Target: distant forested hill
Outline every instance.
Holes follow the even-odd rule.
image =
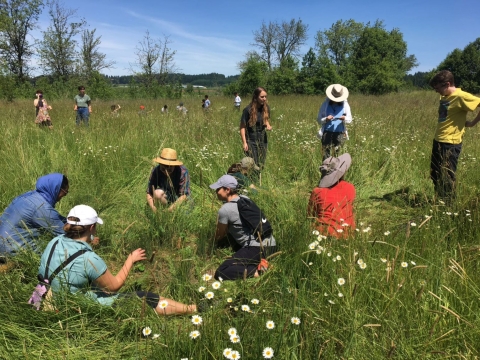
[[[227,85],[235,81],[239,78],[239,75],[230,76],[226,76],[222,74],[215,73],[205,74],[191,75],[180,73],[173,74],[169,74],[168,77],[170,82],[179,82],[185,85],[191,84],[192,85],[200,85],[208,87],[223,86]],[[114,85],[126,85],[130,83],[133,75],[127,75],[125,76],[106,76]]]

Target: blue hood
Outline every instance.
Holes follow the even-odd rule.
[[[53,173],[41,177],[37,180],[36,185],[36,191],[54,208],[60,191],[63,178],[63,174],[57,173]]]

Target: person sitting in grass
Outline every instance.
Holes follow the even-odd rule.
[[[119,111],[121,108],[122,107],[118,104],[116,104],[111,105],[111,116],[114,117],[119,117],[120,113]]]
[[[39,178],[36,183],[36,189],[25,193],[16,197],[4,211],[0,218],[0,256],[14,256],[19,251],[23,249],[29,249],[38,252],[36,240],[40,237],[43,232],[47,232],[53,235],[58,235],[63,234],[63,227],[65,222],[65,218],[59,214],[55,208],[55,204],[68,194],[69,188],[69,182],[65,175],[58,173],[52,173]]]
[[[80,251],[66,266],[51,279],[51,289],[54,297],[63,291],[67,291],[73,294],[82,294],[103,305],[112,305],[117,299],[129,297],[145,298],[148,305],[154,309],[157,314],[162,315],[191,314],[197,311],[196,305],[186,305],[170,299],[165,298],[153,293],[142,291],[130,293],[117,293],[123,286],[131,269],[135,263],[146,259],[145,250],[139,248],[130,253],[123,266],[115,276],[111,273],[104,260],[93,251],[89,241],[96,235],[97,224],[104,224],[102,220],[94,209],[86,205],[78,205],[70,210],[64,228],[65,234],[56,237],[50,241],[42,255],[39,270],[41,276],[48,279],[57,268],[68,258]]]
[[[276,241],[272,234],[261,239],[242,221],[238,207],[238,202],[240,197],[247,199],[247,203],[253,203],[247,196],[238,196],[238,182],[232,175],[223,175],[214,183],[210,185],[210,188],[216,191],[217,198],[224,203],[218,212],[218,217],[215,235],[215,240],[219,241],[228,236],[231,244],[235,252],[232,257],[224,261],[215,272],[215,279],[231,280],[240,279],[247,277],[257,277],[268,268],[267,256],[275,252],[276,246]],[[267,219],[262,219],[262,221],[267,221]]]
[[[308,209],[308,213],[315,221],[317,230],[322,234],[332,236],[336,238],[346,238],[355,228],[355,223],[353,211],[353,204],[355,197],[355,187],[350,183],[343,180],[344,175],[351,164],[351,158],[349,154],[345,153],[338,157],[330,157],[324,160],[320,167],[321,177],[318,187],[314,187],[309,200]]]
[[[155,158],[154,161],[159,164],[152,171],[149,179],[146,196],[148,204],[153,211],[157,210],[156,204],[166,205],[170,205],[168,209],[172,211],[180,204],[185,201],[190,194],[190,179],[188,170],[177,158],[177,153],[174,149],[168,148],[164,148],[161,153],[160,157]]]
[[[250,189],[257,190],[257,189],[248,176],[249,176],[252,170],[259,171],[260,169],[255,163],[253,158],[249,157],[245,157],[238,163],[232,164],[227,171],[227,175],[232,175],[237,180],[238,184],[238,190],[246,190]]]

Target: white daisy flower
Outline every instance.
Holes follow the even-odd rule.
[[[231,358],[232,349],[230,348],[225,348],[223,351],[223,356],[228,359],[232,359]]]
[[[238,334],[234,334],[236,335],[231,335],[230,337],[230,341],[233,343],[239,343],[240,341],[240,336],[239,338]]]
[[[211,280],[212,278],[212,276],[211,275],[207,273],[208,274],[204,274],[202,277],[202,280],[207,281]]]
[[[216,290],[220,288],[221,287],[221,283],[218,281],[212,283],[212,288]]]
[[[385,237],[386,236],[390,235],[390,231],[385,231],[387,232],[384,232]]]
[[[251,302],[252,304],[257,305],[259,304],[259,300],[257,299],[252,299]]]
[[[357,261],[357,264],[360,265],[364,263],[363,259],[359,258]]]
[[[317,242],[314,242],[310,243],[308,247],[309,247],[310,250],[314,250],[317,246]]]
[[[156,339],[161,336],[160,335],[160,334],[154,334],[152,337],[152,339]]]
[[[152,331],[150,327],[147,327],[143,328],[142,332],[145,337],[149,336],[152,332]]]
[[[196,330],[195,330],[191,332],[190,331],[189,337],[192,339],[196,339],[200,336],[200,332]]]
[[[387,261],[387,260],[388,259],[384,258],[379,259],[384,263],[388,262]]]
[[[228,302],[226,303],[232,303],[233,301],[234,300],[230,297],[229,298],[228,297],[226,301]]]
[[[291,323],[295,325],[300,325],[301,321],[298,317],[292,317],[291,319]]]
[[[367,266],[367,264],[363,262],[363,263],[359,265],[360,269],[364,270]]]
[[[339,292],[338,294],[338,298],[339,296],[340,298],[344,296],[343,293]]]
[[[412,261],[411,262],[410,261],[411,265],[416,266],[416,262]]]
[[[331,304],[335,304],[335,302],[334,301],[329,299],[328,302]]]
[[[270,320],[266,322],[266,325],[267,329],[272,329],[276,326],[275,325],[274,321],[272,321]]]
[[[198,289],[199,292],[203,292],[206,288],[204,286],[200,286]]]
[[[205,295],[206,298],[209,299],[213,299],[214,297],[214,293],[212,292],[207,292]]]
[[[192,324],[197,325],[201,325],[203,321],[202,317],[198,315],[193,315],[191,319]]]
[[[343,229],[337,229],[336,231],[339,233],[343,233]]]
[[[411,227],[415,227],[418,225],[414,222],[411,222],[410,225]]]
[[[263,350],[262,354],[265,359],[269,359],[273,358],[274,354],[274,350],[271,347],[267,347]]]
[[[336,258],[336,260],[340,261],[342,259],[340,255],[337,255]]]
[[[328,238],[326,237],[328,236],[323,235],[319,235],[317,238],[317,241],[321,241]]]
[[[165,309],[168,305],[168,301],[164,299],[159,302],[159,306],[161,309]]]
[[[229,336],[232,336],[237,335],[237,331],[236,328],[232,328],[234,327],[230,328],[229,328],[227,332]]]
[[[401,265],[403,268],[407,268],[408,267],[408,263],[406,262],[402,262]]]
[[[230,359],[233,360],[241,359],[240,358],[240,353],[237,351],[232,351],[231,356],[230,354]]]
[[[313,230],[312,233],[314,236],[318,236],[319,235],[319,231],[317,230]]]
[[[345,279],[343,278],[339,278],[337,281],[338,285],[343,286],[345,283]]]
[[[251,311],[249,306],[247,305],[242,305],[241,308],[241,310],[245,312],[249,312]]]

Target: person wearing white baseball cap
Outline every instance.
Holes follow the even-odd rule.
[[[318,114],[317,121],[321,127],[321,128],[317,135],[322,143],[323,158],[324,160],[332,155],[332,150],[334,150],[335,156],[339,147],[341,147],[348,138],[348,134],[346,124],[352,123],[352,116],[350,107],[347,100],[349,93],[347,88],[339,84],[333,84],[328,86],[325,92],[327,97],[321,106]]]
[[[66,291],[73,293],[81,293],[103,305],[112,305],[118,298],[135,296],[141,298],[146,298],[146,303],[160,315],[183,314],[193,313],[197,311],[196,305],[186,305],[170,299],[166,299],[154,293],[139,291],[132,293],[115,293],[123,286],[130,271],[135,263],[146,259],[145,250],[140,248],[133,251],[128,257],[120,271],[115,276],[110,272],[104,260],[93,251],[90,243],[96,234],[96,224],[104,224],[102,220],[94,209],[86,205],[78,205],[70,210],[64,228],[65,234],[56,237],[50,241],[42,255],[39,270],[39,276],[50,284],[53,295]],[[165,300],[169,303],[165,306],[160,306],[160,302]]]

